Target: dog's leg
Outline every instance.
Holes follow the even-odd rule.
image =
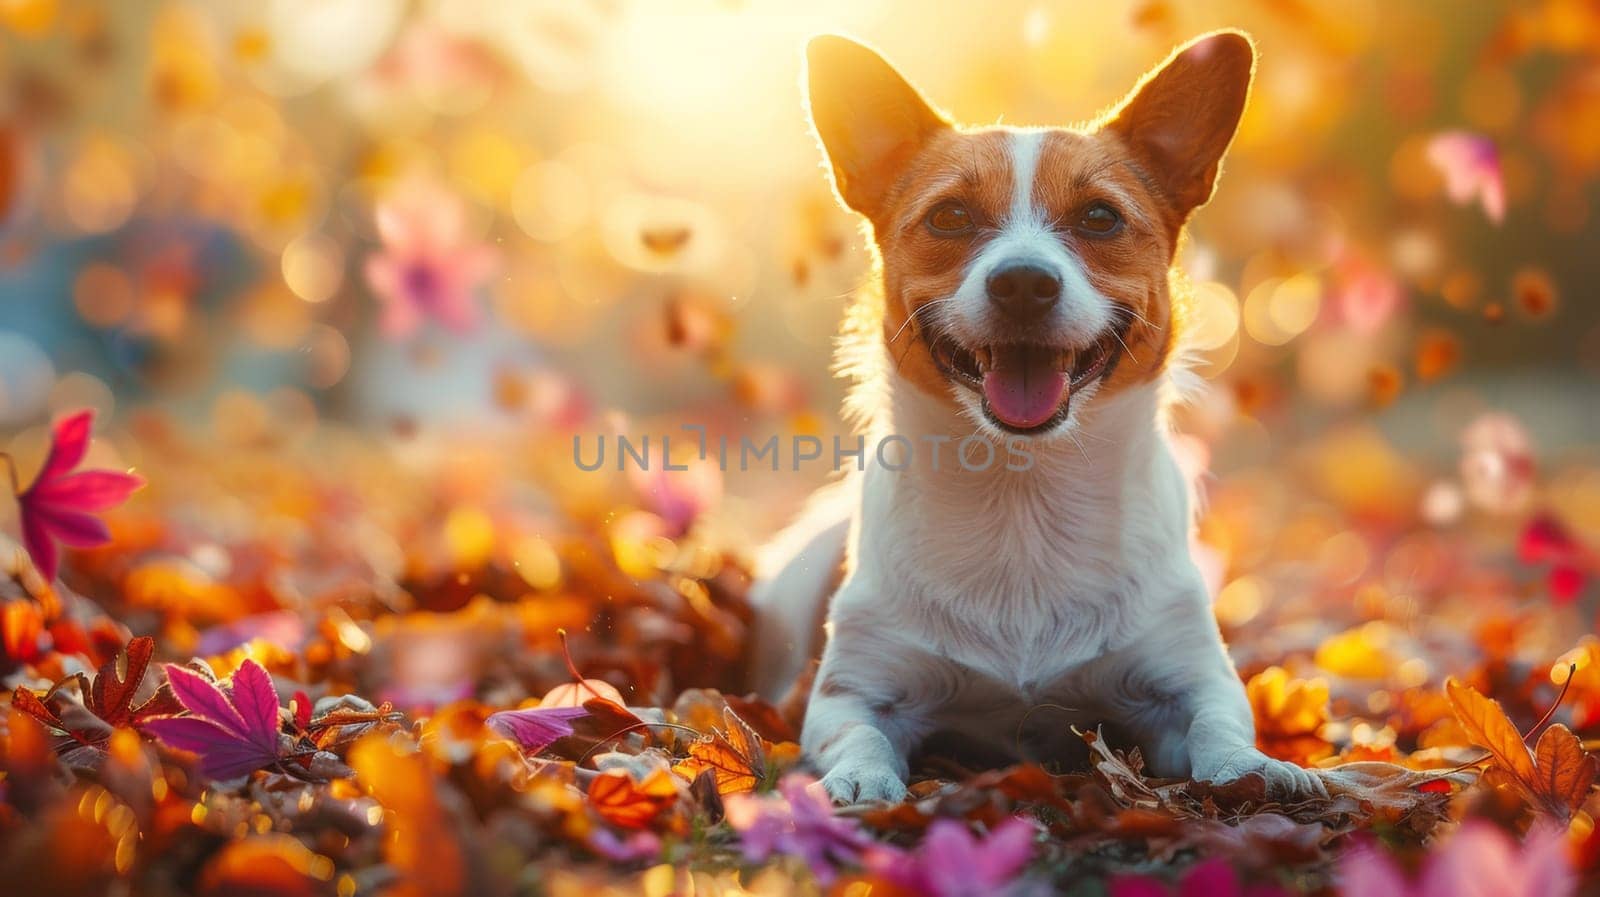
[[[1327,793],[1318,776],[1295,764],[1268,757],[1256,747],[1253,716],[1243,685],[1226,653],[1208,604],[1201,598],[1164,616],[1163,626],[1133,649],[1119,653],[1113,678],[1124,690],[1112,704],[1138,740],[1152,774],[1187,777],[1224,783],[1253,774],[1262,776],[1270,793],[1283,796]]]
[[[804,752],[823,775],[822,784],[834,802],[898,801],[905,797],[909,753],[926,733],[926,724],[916,704],[896,682],[916,682],[915,658],[895,643],[893,627],[881,620],[872,625],[855,628],[834,626],[814,684],[801,739]]]

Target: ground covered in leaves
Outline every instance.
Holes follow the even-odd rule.
[[[492,484],[545,477],[537,450],[515,470],[463,447],[412,445],[409,455],[332,428],[295,447],[270,438],[211,453],[161,417],[139,416],[125,436],[149,486],[107,517],[111,545],[69,555],[53,587],[18,543],[0,542],[0,671],[10,694],[1,738],[0,875],[22,894],[317,894],[834,893],[1322,894],[1567,894],[1594,874],[1594,763],[1579,738],[1600,730],[1600,642],[1579,633],[1592,557],[1554,512],[1426,520],[1401,462],[1363,465],[1393,478],[1349,493],[1312,458],[1272,479],[1221,478],[1201,533],[1258,562],[1228,572],[1217,606],[1256,709],[1264,749],[1323,770],[1330,797],[1291,803],[1270,801],[1253,779],[1224,786],[1147,777],[1137,755],[1088,731],[1089,766],[976,770],[926,757],[906,804],[833,809],[817,796],[795,742],[804,707],[744,697],[747,575],[711,536],[665,512],[683,505],[670,482],[615,481],[542,507]],[[1539,489],[1531,464],[1501,463],[1488,481],[1470,463],[1436,482],[1450,489]]]

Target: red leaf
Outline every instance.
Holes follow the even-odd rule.
[[[1567,604],[1577,599],[1587,584],[1587,575],[1577,567],[1563,564],[1553,567],[1547,575],[1547,586],[1554,600],[1559,604]]]
[[[1523,530],[1518,541],[1518,556],[1521,561],[1529,564],[1566,561],[1576,551],[1577,544],[1562,522],[1551,514],[1541,514],[1530,520]]]
[[[127,646],[99,669],[92,684],[88,702],[89,709],[113,727],[123,726],[131,722],[134,714],[130,704],[142,682],[155,647],[154,640],[146,636],[132,639]]]

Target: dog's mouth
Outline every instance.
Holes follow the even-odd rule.
[[[930,349],[935,364],[946,377],[980,395],[985,416],[1004,431],[1025,435],[1047,432],[1068,418],[1073,394],[1110,374],[1123,353],[1122,335],[1113,328],[1087,347],[1075,348],[1027,343],[1001,343],[969,349],[946,335],[932,339]]]

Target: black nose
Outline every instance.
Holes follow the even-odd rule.
[[[1061,285],[1057,277],[1040,267],[1030,264],[1002,265],[989,276],[986,285],[989,299],[1006,314],[1016,317],[1035,317],[1047,311],[1059,298]]]

